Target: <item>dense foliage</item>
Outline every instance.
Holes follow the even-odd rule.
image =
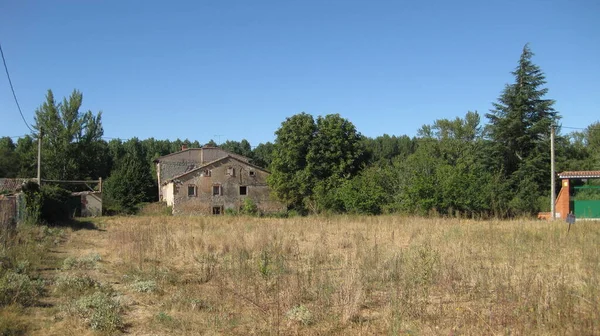
[[[548,91],[543,71],[532,62],[533,53],[526,44],[514,72],[514,82],[505,86],[486,117],[489,123],[483,124],[479,112],[467,112],[462,118],[436,120],[418,130],[416,137],[387,135],[371,138],[363,136],[350,121],[336,114],[315,117],[306,113],[296,114],[284,120],[276,133],[276,141],[252,146],[247,140],[223,142],[220,147],[234,153],[250,157],[253,163],[272,171],[269,181],[274,196],[297,212],[343,212],[369,214],[396,212],[423,214],[437,213],[447,215],[497,216],[501,217],[532,214],[549,207],[550,126],[557,127],[556,150],[557,171],[600,169],[600,121],[581,131],[562,135],[559,124],[560,114],[553,109],[554,101],[546,97]],[[183,144],[192,149],[202,146],[198,141],[178,140],[104,139],[100,113],[80,112],[83,95],[77,90],[58,104],[49,90],[45,102],[37,109],[34,128],[43,132],[42,175],[45,179],[78,180],[105,178],[105,204],[111,211],[132,213],[140,203],[156,200],[158,188],[153,160],[161,156],[181,150]],[[34,177],[36,168],[37,133],[14,141],[9,137],[0,138],[0,177]],[[71,190],[85,190],[85,186],[71,185]],[[217,145],[212,139],[207,145]]]

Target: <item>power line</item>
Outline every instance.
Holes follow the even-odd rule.
[[[20,106],[17,98],[15,92],[9,73],[5,59],[2,49],[1,44],[0,45],[0,52],[3,62],[6,73],[12,92],[15,102],[18,108],[20,114],[24,122],[29,129],[32,133],[36,133],[34,131],[29,125],[24,117]]]
[[[600,127],[587,127],[583,128],[581,127],[577,127],[561,126],[561,128],[569,129],[580,130],[600,130]]]
[[[101,137],[102,139],[109,140],[116,140],[125,141],[130,140],[129,138],[125,138],[111,137]]]

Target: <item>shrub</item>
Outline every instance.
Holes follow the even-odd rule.
[[[30,181],[24,184],[22,189],[24,193],[25,197],[25,206],[26,210],[25,221],[30,224],[36,224],[40,223],[42,217],[41,212],[43,201],[42,192],[41,194],[39,185],[36,182]]]
[[[240,214],[250,215],[254,216],[259,214],[258,208],[256,204],[253,200],[249,198],[245,198],[242,206],[240,210]]]
[[[123,323],[121,315],[122,309],[121,305],[107,294],[103,292],[96,292],[91,295],[85,296],[76,301],[73,308],[78,315],[86,320],[92,329],[110,333],[116,332],[123,327]]]
[[[69,219],[70,215],[69,204],[70,192],[57,186],[47,185],[40,187],[36,182],[30,181],[24,185],[23,190],[25,195],[26,211],[26,221],[33,224],[37,224],[44,222],[51,224]]]
[[[95,253],[91,253],[87,255],[79,258],[67,257],[63,262],[62,270],[79,269],[93,269],[97,267],[97,262],[101,260],[100,254]]]
[[[225,215],[232,216],[236,216],[238,215],[238,211],[234,210],[236,209],[230,208],[226,208],[225,211]]]
[[[42,196],[41,219],[50,224],[67,220],[71,217],[70,212],[69,201],[71,196],[70,192],[57,186],[47,185],[43,185],[41,188]]]
[[[138,280],[131,284],[130,286],[134,291],[142,293],[146,293],[155,292],[157,289],[157,285],[155,281],[153,280],[144,281]]]
[[[164,312],[159,312],[156,316],[157,321],[163,324],[169,325],[173,324],[174,320],[173,317]]]
[[[84,276],[62,275],[57,278],[54,283],[55,287],[54,291],[66,295],[72,296],[76,296],[96,290],[101,289],[102,285],[98,282],[88,276]]]
[[[41,294],[43,290],[43,282],[40,280],[32,280],[27,274],[21,274],[8,270],[10,271],[5,272],[0,279],[0,304],[4,305],[17,303],[26,306],[34,304],[37,299]]]
[[[313,324],[314,320],[313,319],[313,315],[308,308],[307,308],[303,305],[297,305],[289,310],[286,314],[286,317],[291,320],[299,322],[305,325],[309,325]]]

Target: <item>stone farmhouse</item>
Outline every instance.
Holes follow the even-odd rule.
[[[173,214],[187,214],[218,215],[222,214],[228,209],[239,210],[247,198],[251,199],[262,213],[270,213],[285,210],[285,205],[272,199],[266,180],[270,173],[266,170],[250,163],[249,158],[226,151],[217,147],[207,146],[200,148],[188,148],[184,146],[181,151],[160,157],[155,160],[159,190],[159,200],[165,202],[172,207]]]

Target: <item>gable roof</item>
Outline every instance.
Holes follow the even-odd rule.
[[[192,151],[196,151],[200,150],[201,151],[205,149],[218,149],[226,153],[227,153],[233,157],[237,156],[238,157],[250,160],[250,159],[244,156],[234,153],[228,151],[219,147],[211,146],[202,146],[204,147],[196,148],[189,148],[179,151],[164,155],[157,158],[153,160],[154,164],[159,162],[163,159],[168,157],[187,152]]]
[[[558,174],[559,178],[563,179],[576,178],[600,178],[600,171],[566,171]]]
[[[269,174],[271,173],[267,170],[263,168],[242,160],[230,155],[228,155],[224,157],[207,163],[203,165],[188,171],[182,174],[173,177],[163,182],[163,185],[172,182],[173,180],[181,178],[185,176],[206,168],[207,167],[224,160],[227,159],[232,159],[253,168],[267,173]]]
[[[178,154],[190,151],[193,151],[202,150],[202,148],[187,148],[187,149],[171,153],[161,156],[152,161],[154,162],[158,162],[162,159]]]

